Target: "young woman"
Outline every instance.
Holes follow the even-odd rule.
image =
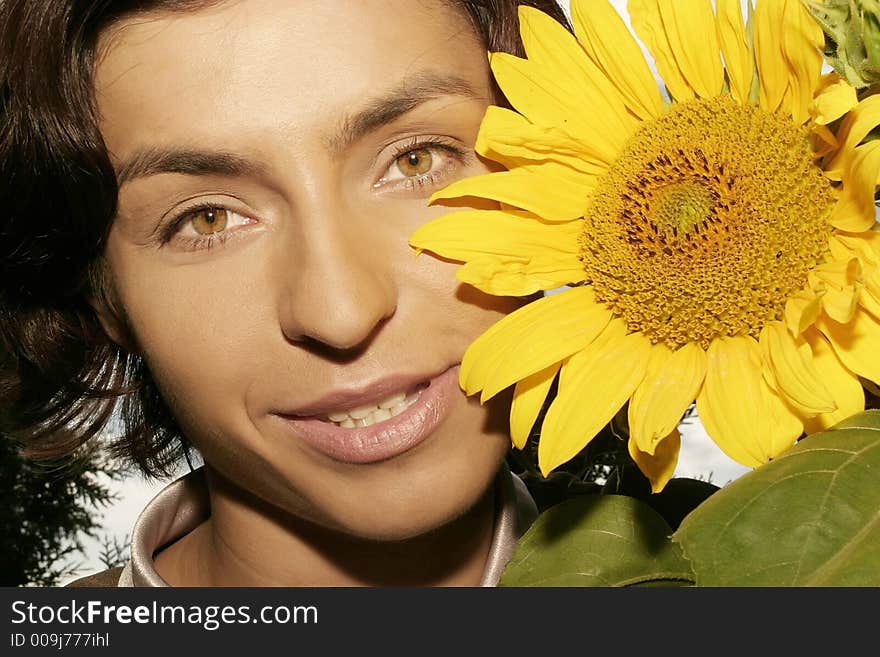
[[[506,468],[508,396],[483,406],[458,388],[458,363],[471,340],[526,299],[493,298],[456,283],[453,263],[413,252],[406,240],[416,227],[451,208],[426,205],[431,193],[458,178],[489,170],[472,148],[484,110],[499,99],[488,68],[486,50],[517,52],[516,0],[198,1],[4,0],[0,5],[0,310],[4,353],[2,384],[5,426],[34,458],[67,455],[99,433],[118,402],[125,430],[114,447],[150,475],[162,475],[193,445],[206,465],[164,490],[136,521],[129,564],[78,584],[138,586],[493,585],[536,509],[524,487]],[[554,2],[530,3],[566,22]]]

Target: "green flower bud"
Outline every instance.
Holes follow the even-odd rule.
[[[808,10],[821,26],[826,37],[825,56],[830,65],[853,86],[859,89],[880,83],[880,0],[809,0],[805,3]]]

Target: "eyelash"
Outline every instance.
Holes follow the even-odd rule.
[[[211,202],[204,202],[185,209],[176,214],[161,230],[159,240],[162,247],[176,238],[183,242],[180,247],[189,251],[205,250],[222,246],[238,231],[222,230],[199,238],[180,238],[178,233],[187,220],[202,211],[223,209],[229,212],[234,212],[222,204]],[[398,145],[393,151],[386,172],[403,156],[416,150],[440,150],[460,164],[467,164],[469,153],[450,140],[438,137],[429,138],[414,138],[407,143]],[[449,172],[451,166],[448,162],[444,168],[428,172],[424,174],[386,182],[378,181],[373,187],[379,189],[387,185],[396,188],[403,187],[407,192],[438,184]]]

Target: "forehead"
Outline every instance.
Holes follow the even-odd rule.
[[[488,86],[485,52],[467,18],[450,3],[437,0],[321,0],[239,0],[188,12],[156,13],[131,17],[107,29],[99,42],[100,57],[96,75],[96,91],[102,131],[112,153],[132,146],[147,134],[154,140],[193,140],[260,133],[263,129],[285,127],[291,139],[327,125],[368,98],[418,72],[449,73]]]

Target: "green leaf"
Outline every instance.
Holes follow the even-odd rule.
[[[745,475],[716,492],[686,517],[673,537],[690,560],[700,586],[880,586],[880,411],[872,410],[857,414],[828,430],[805,438],[776,460]]]
[[[540,586],[549,587],[573,586],[690,585],[694,578],[678,547],[669,540],[672,530],[662,518],[645,503],[631,497],[616,495],[594,495],[570,499],[543,512],[519,541],[515,552],[500,580],[499,586],[514,587]]]
[[[641,499],[661,515],[673,530],[677,529],[686,516],[711,495],[718,491],[719,487],[708,482],[692,478],[672,478],[661,492],[649,495]]]

